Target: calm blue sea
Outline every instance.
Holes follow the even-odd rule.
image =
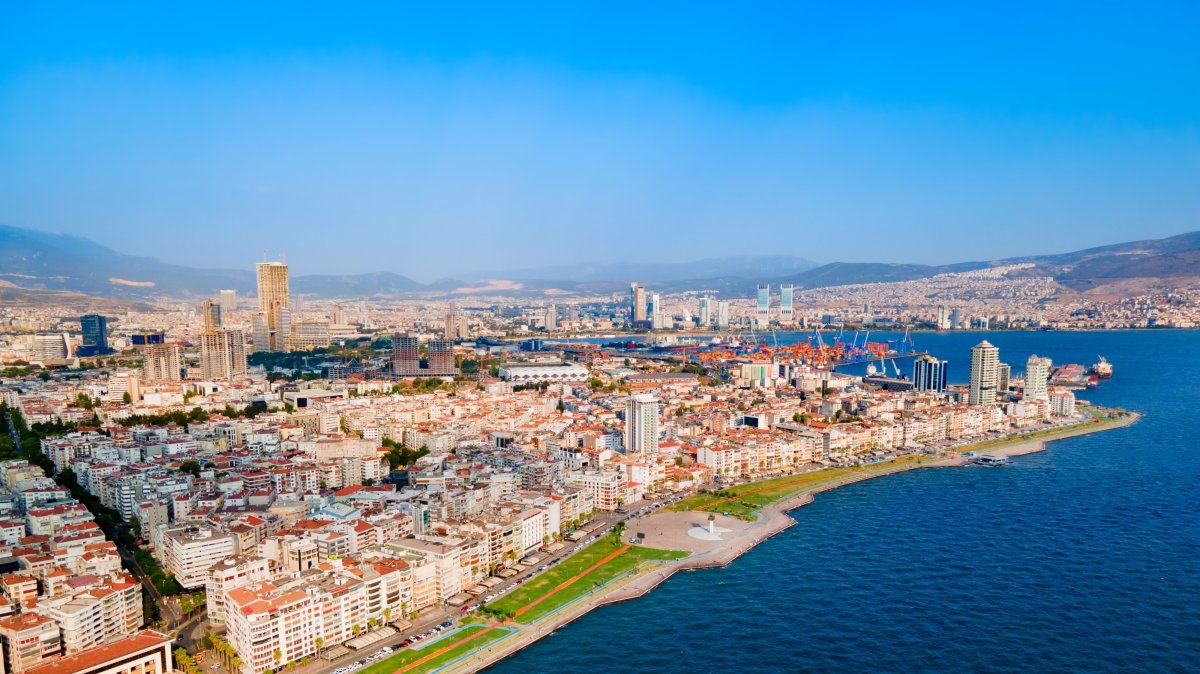
[[[1100,353],[1114,363],[1115,377],[1082,397],[1143,412],[1148,416],[1131,428],[1051,443],[1047,452],[1018,458],[1009,467],[922,470],[865,482],[820,495],[812,505],[791,512],[798,524],[743,556],[726,569],[680,573],[643,599],[599,609],[492,668],[491,672],[822,672],[1111,672],[1200,671],[1200,351],[1200,332],[1150,332],[917,334],[917,345],[952,361],[952,380],[965,380],[970,347],[984,335],[1019,372],[1031,352],[1064,362],[1094,363]]]

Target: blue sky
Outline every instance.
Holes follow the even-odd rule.
[[[792,254],[816,260],[947,262],[1059,251],[1200,229],[1200,7],[1195,3],[930,3],[716,4],[616,3],[463,4],[450,10],[296,3],[242,7],[10,3],[0,10],[0,223],[89,236],[116,249],[198,266],[250,267],[263,248],[286,253],[296,273],[390,270],[424,280],[483,270],[590,261],[678,261],[731,254]]]

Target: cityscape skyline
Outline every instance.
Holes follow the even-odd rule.
[[[0,674],[447,674],[603,671],[1042,672],[1184,671],[1200,659],[1200,575],[1195,558],[1200,383],[1181,374],[1200,325],[1200,4],[972,3],[403,4],[153,4],[14,5],[0,9],[0,647]]]

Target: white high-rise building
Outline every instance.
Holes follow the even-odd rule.
[[[712,324],[711,306],[712,298],[708,297],[701,297],[699,300],[699,311],[698,309],[699,324],[702,328]]]
[[[627,453],[658,453],[659,415],[658,399],[652,395],[644,394],[632,395],[627,401],[625,415],[625,448]]]
[[[1048,399],[1048,381],[1051,373],[1052,365],[1052,359],[1031,355],[1026,364],[1023,398],[1028,399]]]
[[[177,581],[182,587],[190,589],[203,587],[207,581],[208,571],[214,564],[234,554],[237,537],[209,527],[192,525],[172,528],[168,525],[160,525],[164,528],[161,533],[162,548],[159,554],[166,572],[174,575]]]
[[[728,300],[718,301],[717,308],[717,322],[718,326],[724,328],[729,326],[730,320],[730,304]]]
[[[994,404],[999,384],[999,349],[985,340],[972,347],[970,373],[968,402],[972,405]]]
[[[40,361],[65,359],[71,357],[71,346],[70,339],[67,333],[55,333],[44,335],[35,335],[34,340],[34,358]]]
[[[228,290],[219,290],[218,300],[223,312],[231,312],[237,309],[237,290],[226,289]]]
[[[553,332],[557,330],[557,310],[556,305],[552,304],[547,307],[544,316],[544,327],[547,332]]]

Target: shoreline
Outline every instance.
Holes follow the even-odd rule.
[[[812,503],[817,494],[855,483],[908,471],[927,468],[960,467],[966,463],[964,455],[974,445],[966,445],[954,451],[955,455],[921,463],[907,464],[884,470],[858,472],[840,479],[799,491],[762,507],[758,519],[716,548],[695,553],[677,561],[655,563],[645,570],[638,569],[559,609],[536,622],[522,627],[520,631],[442,668],[438,672],[462,674],[484,670],[600,607],[643,597],[678,572],[725,567],[760,544],[786,530],[798,522],[787,513]],[[1018,437],[985,449],[988,454],[1007,457],[1020,456],[1044,451],[1048,442],[1127,427],[1142,418],[1142,413],[1128,412],[1125,417],[1082,428],[1067,428],[1043,438],[1025,439]]]

